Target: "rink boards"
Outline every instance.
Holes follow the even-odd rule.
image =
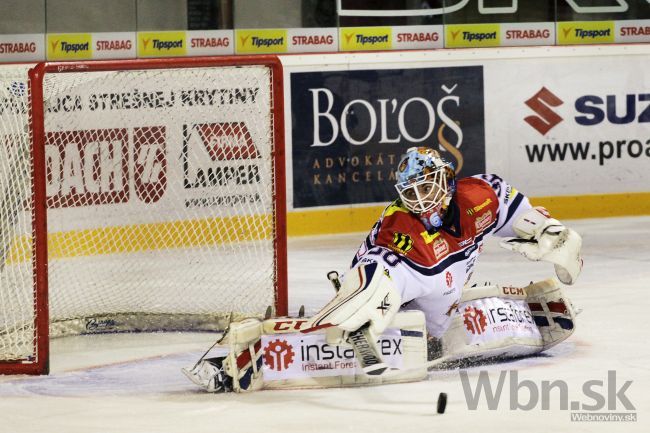
[[[295,235],[368,230],[387,202],[394,199],[392,171],[398,158],[409,146],[435,146],[460,170],[459,177],[485,172],[498,174],[538,205],[545,205],[559,218],[579,218],[650,214],[649,174],[646,169],[650,156],[650,95],[644,66],[650,59],[650,48],[646,45],[503,48],[472,50],[439,50],[372,53],[282,56],[285,72],[285,116],[289,233]]]

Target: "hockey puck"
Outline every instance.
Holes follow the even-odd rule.
[[[442,415],[445,411],[447,403],[447,394],[443,392],[441,392],[438,397],[437,406],[437,413]]]

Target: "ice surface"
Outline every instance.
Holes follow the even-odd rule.
[[[0,432],[102,433],[123,432],[249,432],[253,433],[352,432],[535,432],[650,431],[650,351],[647,338],[650,320],[650,217],[572,221],[570,225],[583,235],[585,267],[579,282],[567,292],[582,313],[578,316],[577,329],[572,338],[545,355],[496,365],[477,366],[467,369],[472,389],[481,371],[487,371],[495,388],[502,370],[517,370],[519,383],[527,379],[540,386],[543,381],[563,380],[568,384],[569,399],[593,405],[594,401],[581,392],[584,382],[591,380],[607,381],[608,370],[616,370],[618,390],[629,380],[633,381],[625,394],[636,408],[637,422],[571,422],[570,410],[561,410],[557,391],[551,391],[550,410],[543,410],[540,404],[530,410],[510,410],[510,382],[506,380],[497,410],[489,410],[485,398],[481,398],[477,410],[469,410],[458,369],[432,372],[427,382],[364,388],[278,391],[267,391],[244,395],[211,395],[202,392],[184,377],[179,368],[191,364],[214,340],[213,334],[139,334],[64,338],[53,341],[52,374],[46,377],[9,376],[0,378]],[[331,269],[345,270],[365,234],[297,238],[289,241],[290,309],[294,314],[302,303],[312,314],[333,295],[325,274]],[[551,276],[551,264],[532,263],[499,249],[491,240],[474,273],[477,282],[489,281],[519,285]],[[438,416],[435,411],[439,391],[450,395],[446,413]],[[529,392],[524,387],[518,393],[520,405],[528,402]],[[619,401],[617,412],[626,412]],[[604,392],[602,387],[594,386],[593,391]]]

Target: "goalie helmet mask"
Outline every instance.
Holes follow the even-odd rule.
[[[396,174],[397,183],[395,187],[405,207],[420,218],[425,225],[427,229],[438,228],[442,225],[442,220],[453,195],[455,191],[455,175],[453,165],[442,158],[438,151],[425,147],[413,147],[408,149],[399,162]]]

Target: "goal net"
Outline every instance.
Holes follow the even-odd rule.
[[[282,135],[281,72],[277,58],[218,58],[41,64],[31,71],[28,89],[25,67],[0,68],[0,138],[3,144],[0,154],[0,372],[24,365],[26,370],[47,368],[47,339],[60,335],[104,332],[224,329],[229,320],[263,313],[268,306],[275,306],[279,313],[286,313],[286,254],[284,226],[284,167]]]

